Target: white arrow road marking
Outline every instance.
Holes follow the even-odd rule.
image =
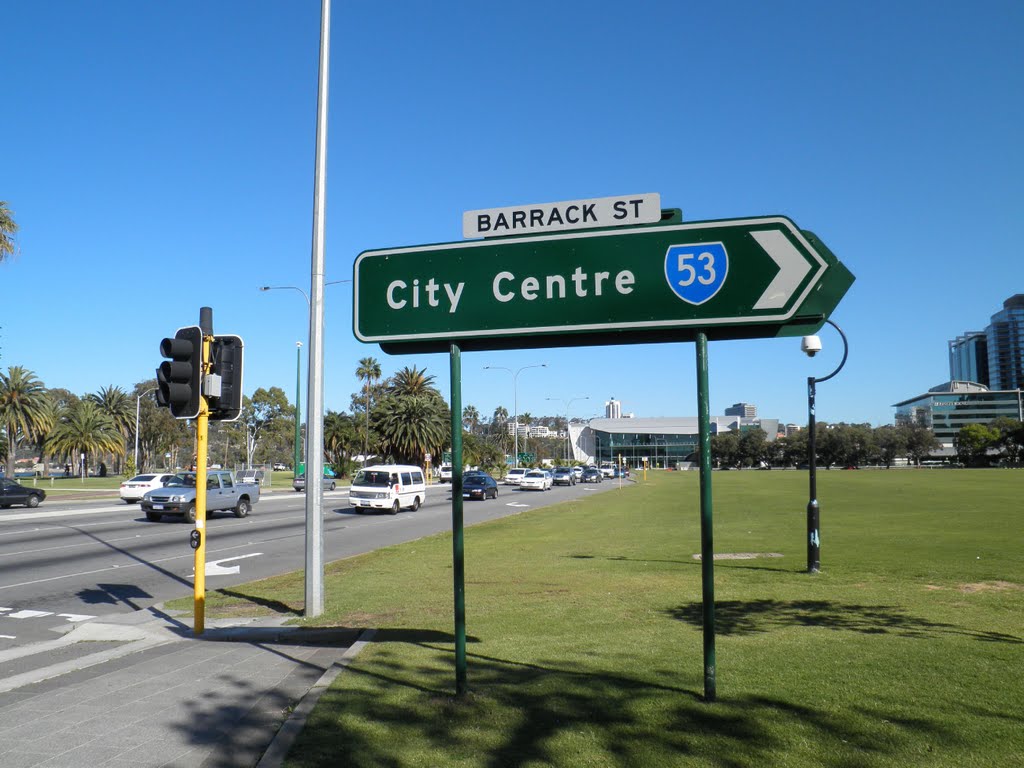
[[[82,615],[66,613],[58,614],[56,616],[63,618],[72,623],[76,623],[96,618],[96,616],[90,615]]]
[[[777,264],[780,270],[753,307],[754,310],[782,308],[794,293],[801,282],[812,267],[803,256],[780,230],[764,230],[762,231],[751,231],[751,235]]]
[[[515,507],[529,507],[529,505],[527,504],[513,503],[507,503],[506,506]]]
[[[220,564],[224,563],[262,555],[264,553],[251,553],[249,554],[207,562],[205,566],[205,576],[226,575],[231,575],[240,573],[240,566],[236,565],[232,566],[224,566]]]
[[[7,614],[6,617],[19,619],[34,618],[53,615],[52,612],[29,610],[23,610],[13,613]]]

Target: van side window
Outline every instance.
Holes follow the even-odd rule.
[[[412,473],[412,482],[416,484],[422,484],[424,481],[422,473],[417,471],[417,472]]]
[[[401,475],[401,481],[403,485],[410,485],[412,481],[411,480],[411,475],[407,472],[403,472]]]

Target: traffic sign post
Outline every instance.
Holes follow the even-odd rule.
[[[696,341],[700,456],[701,557],[703,613],[704,699],[716,700],[716,673],[708,361],[707,344],[712,340],[811,335],[823,325],[855,279],[818,237],[782,216],[682,223],[679,211],[662,211],[658,220],[648,211],[656,196],[638,196],[629,200],[603,199],[607,218],[634,205],[628,227],[564,231],[564,222],[599,228],[597,200],[467,212],[464,231],[493,239],[365,251],[354,262],[354,336],[389,353],[448,351],[451,356],[456,663],[456,693],[466,692],[461,470],[461,351],[684,341]]]
[[[458,342],[462,351],[491,349],[693,340],[700,331],[710,340],[805,335],[818,329],[852,283],[854,278],[818,238],[782,216],[765,217],[559,233],[365,251],[356,260],[354,274],[354,334],[362,341],[380,343],[385,352],[446,351],[449,343]]]

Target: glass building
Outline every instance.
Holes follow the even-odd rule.
[[[953,381],[966,381],[979,383],[987,387],[990,383],[989,376],[987,334],[983,331],[970,331],[949,342],[949,360],[950,376]]]
[[[994,390],[1005,390],[1024,388],[1024,294],[1018,294],[1004,301],[1003,310],[992,316],[991,323],[986,329],[989,376],[989,386]]]
[[[918,424],[930,429],[942,445],[942,454],[949,455],[954,452],[954,441],[961,427],[971,424],[987,424],[998,417],[1003,416],[1024,421],[1024,413],[1021,390],[991,390],[975,382],[950,381],[916,397],[894,404],[896,411],[895,424]]]
[[[695,461],[699,443],[699,421],[697,417],[669,417],[663,418],[595,418],[584,424],[575,422],[569,426],[574,460],[597,464],[604,462],[623,463],[633,468],[642,468],[645,457],[652,468],[676,467]],[[711,435],[732,430],[744,431],[758,428],[764,430],[769,441],[774,441],[778,434],[779,424],[777,419],[751,419],[735,416],[711,416],[710,421]]]

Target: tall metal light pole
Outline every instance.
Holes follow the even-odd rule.
[[[572,403],[578,400],[589,400],[590,396],[578,396],[568,400],[549,397],[545,400],[561,402],[565,406],[566,426],[566,447],[565,460],[569,462],[569,455],[571,440],[569,433],[569,409]]]
[[[295,428],[294,429],[294,449],[293,476],[298,474],[298,470],[301,460],[301,411],[300,407],[301,397],[301,353],[302,341],[296,341],[297,355],[296,380]]]
[[[138,464],[139,431],[140,429],[140,408],[141,398],[150,393],[156,391],[159,387],[155,387],[147,390],[137,396],[137,402],[135,426],[135,436],[133,458],[133,464],[137,473],[139,471]]]
[[[843,355],[838,367],[825,377],[807,377],[808,395],[808,456],[809,478],[809,502],[807,506],[807,572],[816,574],[820,569],[820,509],[817,497],[816,476],[816,429],[815,406],[816,384],[829,380],[839,373],[847,361],[848,349],[847,339],[841,328],[831,320],[825,320],[839,332],[843,342]],[[821,348],[820,340],[815,336],[807,336],[802,339],[801,348],[807,354],[813,357]]]
[[[514,439],[515,467],[518,467],[519,460],[518,443],[518,434],[519,430],[518,417],[517,382],[519,374],[524,370],[531,368],[547,367],[547,363],[523,366],[514,371],[510,368],[498,366],[484,366],[484,370],[503,370],[507,371],[513,375],[514,397]]]

